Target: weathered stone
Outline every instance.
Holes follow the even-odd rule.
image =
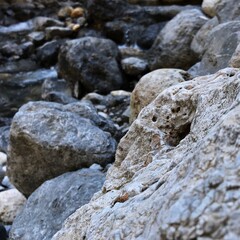
[[[91,37],[86,37],[84,38],[68,41],[62,46],[60,51],[59,58],[59,71],[63,78],[70,82],[73,94],[77,98],[81,97],[84,93],[89,92],[95,91],[106,94],[113,90],[120,88],[123,82],[121,71],[120,71],[117,60],[119,53],[118,49],[116,44],[110,40],[106,39],[102,39]]]
[[[131,58],[126,58],[121,61],[121,63],[122,67],[126,74],[133,75],[133,76],[137,76],[142,74],[146,72],[148,68],[148,63],[144,60],[139,58],[133,57],[129,57]]]
[[[183,11],[166,24],[159,34],[152,47],[150,50],[149,55],[150,61],[149,65],[152,70],[159,68],[178,68],[187,69],[197,62],[197,57],[191,49],[190,46],[194,36],[205,22],[209,19],[202,14],[202,11],[195,9]]]
[[[202,75],[214,73],[217,71],[230,65],[230,61],[237,47],[240,42],[240,21],[232,21],[217,25],[211,32],[210,32],[205,44],[205,50],[199,67],[198,74]]]
[[[15,189],[11,189],[6,191],[0,192],[0,221],[6,224],[11,224],[14,220],[17,215],[22,210],[23,206],[25,203],[26,199],[20,192]]]
[[[30,102],[24,105],[14,117],[11,127],[10,134],[9,156],[8,160],[7,169],[8,175],[12,183],[25,195],[29,195],[45,181],[69,171],[71,171],[97,163],[104,166],[113,160],[116,147],[116,143],[109,133],[103,131],[94,125],[93,121],[81,117],[72,109],[66,109],[69,107],[57,103],[39,102]]]
[[[240,43],[239,43],[236,49],[235,50],[235,51],[231,58],[229,62],[229,66],[236,68],[240,68]]]
[[[89,204],[83,206],[67,219],[62,229],[54,236],[52,240],[79,239],[149,239],[153,240],[166,239],[199,239],[207,236],[208,239],[238,239],[240,235],[238,223],[240,218],[239,209],[240,204],[239,200],[240,138],[240,108],[239,104],[240,78],[240,71],[236,69],[224,69],[213,75],[198,78],[172,86],[164,91],[149,105],[143,110],[138,118],[131,126],[129,131],[119,144],[114,165],[108,171],[107,179],[102,191],[95,195]]]
[[[60,47],[63,43],[63,41],[61,40],[54,40],[50,42],[48,42],[37,49],[37,60],[41,65],[45,67],[49,67],[54,65],[57,63],[58,55],[58,54]]]
[[[182,70],[178,69],[160,69],[149,73],[143,76],[137,84],[134,89],[131,96],[131,115],[130,122],[132,122],[136,119],[138,115],[141,110],[155,99],[162,91],[171,86],[178,83],[191,79],[191,76],[186,72]]]
[[[219,3],[221,3],[222,0],[203,0],[202,5],[202,9],[204,13],[211,17],[212,17],[216,16],[217,12],[216,13],[216,9]]]
[[[71,37],[73,34],[73,30],[71,28],[65,27],[48,27],[46,28],[45,29],[46,39],[49,40],[57,38],[62,38]]]
[[[64,174],[58,177],[43,183],[28,199],[26,204],[21,212],[17,217],[14,222],[11,229],[10,238],[17,240],[48,240],[60,229],[65,219],[73,213],[81,206],[89,202],[94,193],[100,190],[105,178],[104,174],[96,170],[88,169],[82,169],[78,171]]]
[[[219,24],[217,17],[214,17],[206,22],[200,29],[194,37],[192,42],[191,43],[191,48],[199,57],[199,58],[203,55],[204,51],[209,47],[207,45],[205,46],[208,37],[211,30]]]

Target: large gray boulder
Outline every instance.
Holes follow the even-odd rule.
[[[86,205],[77,210],[65,223],[61,230],[54,236],[52,240],[83,239],[149,239],[154,240],[173,239],[223,239],[227,240],[240,238],[239,222],[240,218],[239,184],[240,158],[240,108],[239,104],[240,80],[240,69],[224,69],[213,75],[201,77],[172,86],[161,93],[152,103],[142,110],[137,120],[132,124],[128,133],[121,141],[118,148],[114,165],[108,170],[107,179],[100,193]]]
[[[25,195],[29,195],[46,180],[53,178],[66,172],[89,166],[95,163],[105,165],[113,161],[116,147],[116,143],[110,133],[103,131],[95,125],[93,121],[87,119],[79,116],[74,110],[69,111],[62,105],[57,103],[39,102],[30,102],[24,105],[14,117],[11,127],[10,134],[10,140],[8,166],[7,172],[12,183]]]
[[[17,217],[12,225],[10,237],[16,240],[49,240],[61,227],[66,218],[72,214],[81,206],[89,202],[95,192],[99,191],[101,188],[105,178],[104,174],[96,170],[88,169],[82,169],[78,171],[67,173],[48,181],[44,183],[29,197],[26,204],[21,212]]]
[[[231,63],[231,59],[237,49],[237,47],[240,42],[240,21],[232,21],[224,23],[218,25],[211,30],[207,39],[206,40],[202,58],[201,62],[197,71],[199,75],[202,75],[214,73],[223,68],[228,67]]]
[[[85,37],[83,38],[67,41],[61,48],[59,56],[59,71],[62,77],[69,81],[73,92],[74,96],[78,98],[82,96],[84,93],[89,92],[97,91],[97,92],[106,94],[113,90],[117,89],[121,87],[123,82],[121,71],[118,64],[118,59],[119,53],[117,45],[112,41],[107,39],[103,39],[91,37]]]
[[[197,62],[197,55],[192,51],[190,46],[194,36],[198,31],[201,27],[208,19],[200,10],[196,9],[192,9],[183,11],[166,24],[164,28],[160,32],[155,41],[149,53],[150,62],[149,65],[152,70],[159,68],[176,68],[187,69]]]

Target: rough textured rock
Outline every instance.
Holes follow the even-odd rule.
[[[122,76],[117,60],[119,53],[118,49],[116,44],[110,40],[106,39],[102,39],[91,37],[87,37],[83,38],[65,42],[60,51],[59,58],[59,72],[64,78],[70,82],[73,92],[75,97],[80,97],[83,93],[95,91],[102,93],[107,93],[111,91],[120,88],[123,82]]]
[[[236,239],[240,238],[239,223],[240,216],[239,209],[240,204],[239,200],[240,138],[240,109],[239,105],[240,97],[240,71],[236,69],[224,69],[213,75],[201,77],[171,87],[162,92],[154,101],[143,110],[137,120],[132,124],[128,133],[121,141],[116,154],[116,161],[109,171],[102,191],[95,195],[89,204],[83,206],[67,219],[62,229],[54,236],[52,240],[79,239],[155,239]]]
[[[197,57],[191,49],[190,46],[194,36],[198,31],[201,27],[208,19],[201,11],[196,9],[183,11],[166,24],[159,34],[150,50],[149,59],[150,57],[150,69],[167,68],[171,67],[178,68],[187,69],[197,62]]]
[[[6,191],[0,192],[0,221],[6,224],[11,224],[17,215],[22,210],[23,206],[25,203],[26,199],[18,190],[14,189],[11,189]]]
[[[240,34],[239,36],[240,28],[240,21],[232,21],[224,23],[218,25],[210,32],[205,44],[206,48],[203,55],[198,71],[199,75],[202,75],[214,73],[221,69],[230,66],[230,61],[234,53],[237,49],[237,47],[240,42]]]
[[[171,86],[187,80],[191,80],[191,76],[186,72],[182,70],[178,69],[160,69],[151,72],[143,76],[137,84],[134,89],[131,96],[131,115],[130,122],[132,122],[136,119],[138,115],[141,110],[155,99],[162,91]]]
[[[60,229],[65,219],[81,206],[89,202],[94,193],[100,190],[105,178],[104,174],[96,170],[88,169],[82,169],[76,172],[66,173],[44,183],[29,197],[26,204],[21,212],[17,217],[12,225],[10,237],[11,239],[20,240],[48,240]]]
[[[142,74],[147,71],[148,67],[148,63],[144,60],[139,58],[133,57],[129,57],[131,58],[126,58],[121,61],[121,63],[122,67],[126,74],[133,75],[133,76],[137,76],[141,74]]]
[[[235,51],[230,60],[229,63],[230,66],[236,68],[240,68],[240,43],[239,43],[236,49],[235,50]]]
[[[25,195],[29,195],[45,181],[69,171],[76,170],[80,168],[89,166],[95,163],[106,165],[113,160],[116,147],[116,143],[109,133],[103,131],[94,125],[93,121],[81,117],[71,109],[71,112],[62,105],[57,103],[37,102],[30,102],[24,105],[14,117],[11,127],[8,165],[7,172],[12,183]]]
[[[207,41],[207,39],[211,30],[219,24],[217,17],[214,17],[206,22],[200,29],[194,37],[192,42],[191,43],[191,49],[200,57],[198,58],[202,57],[202,56],[204,52],[207,48],[208,46],[205,45]]]

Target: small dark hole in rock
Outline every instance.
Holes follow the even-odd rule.
[[[157,117],[155,115],[152,117],[152,121],[155,122],[157,121]]]
[[[234,73],[230,73],[229,72],[228,77],[232,77],[236,74]]]

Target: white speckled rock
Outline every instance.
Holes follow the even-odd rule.
[[[16,189],[11,189],[6,191],[0,192],[0,222],[2,222],[6,224],[11,224],[19,212],[22,208],[26,200],[26,198]]]
[[[60,231],[54,236],[52,240],[109,239],[136,239],[140,240],[149,239],[154,240],[167,239],[171,240],[178,239],[208,239],[239,239],[240,235],[239,223],[240,217],[240,183],[240,104],[240,71],[236,69],[224,69],[213,75],[202,77],[173,86],[162,92],[152,103],[142,110],[139,117],[132,125],[128,133],[121,141],[118,148],[115,164],[109,169],[107,179],[104,185],[103,191],[96,194],[89,204],[82,207],[69,217]]]
[[[160,69],[151,72],[143,76],[137,84],[134,89],[131,96],[131,117],[130,121],[133,122],[136,118],[141,110],[142,109],[155,99],[157,95],[167,88],[173,85],[190,79],[191,77],[188,73],[182,70],[178,69]]]

